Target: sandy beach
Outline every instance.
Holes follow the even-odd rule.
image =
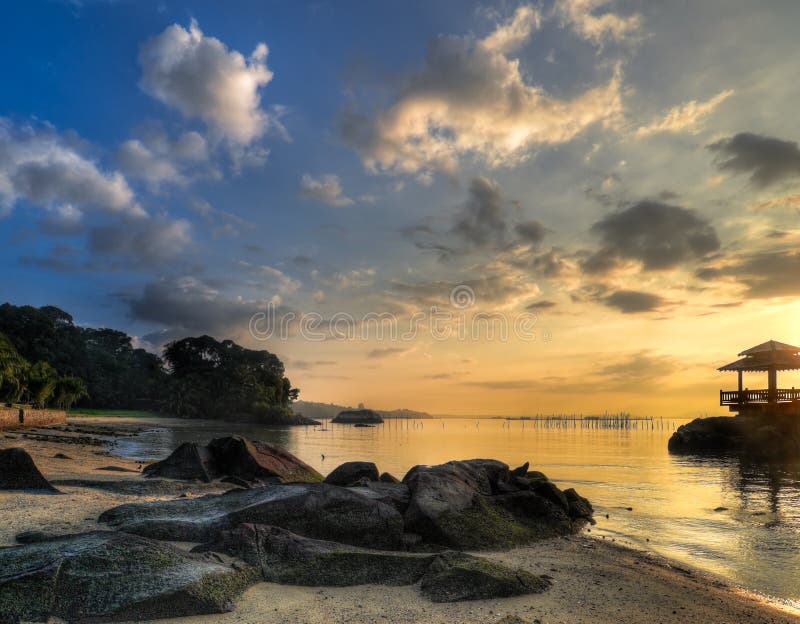
[[[369,585],[341,588],[313,588],[260,583],[246,590],[231,613],[162,621],[193,623],[285,623],[310,624],[395,622],[399,623],[466,624],[493,623],[511,615],[528,622],[579,624],[622,622],[654,624],[660,622],[735,623],[800,622],[800,618],[743,591],[728,586],[701,573],[641,551],[634,550],[586,535],[546,540],[527,547],[479,554],[500,562],[551,577],[553,586],[542,594],[497,600],[436,604],[422,597],[415,586],[392,587]],[[95,521],[102,511],[125,502],[168,499],[183,495],[191,496],[228,489],[226,484],[199,485],[176,482],[152,488],[139,474],[141,463],[112,456],[101,427],[80,422],[80,431],[43,430],[24,432],[2,432],[0,448],[25,447],[41,470],[64,494],[60,495],[0,492],[0,546],[13,546],[16,533],[33,530],[59,534],[106,528]],[[118,436],[136,430],[137,425],[126,422],[113,427]],[[55,458],[60,452],[69,459]],[[119,470],[103,470],[111,465]]]

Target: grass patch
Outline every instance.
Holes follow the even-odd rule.
[[[104,409],[82,408],[74,408],[67,411],[67,416],[102,417],[137,418],[156,417],[161,417],[165,415],[158,412],[141,410],[116,410]]]

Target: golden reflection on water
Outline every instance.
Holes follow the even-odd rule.
[[[674,428],[686,421],[659,421],[624,429],[601,429],[572,426],[557,428],[538,427],[532,422],[481,419],[435,419],[420,421],[390,421],[370,429],[328,424],[326,429],[303,427],[278,429],[214,422],[171,421],[166,428],[122,441],[119,452],[128,456],[163,457],[182,441],[206,441],[218,435],[236,433],[281,444],[324,474],[346,460],[369,460],[400,478],[414,465],[480,457],[499,459],[515,467],[529,460],[532,469],[541,470],[562,487],[574,487],[594,503],[598,524],[591,529],[594,534],[643,548],[716,574],[739,586],[800,606],[800,526],[800,469],[797,464],[764,466],[727,458],[708,459],[669,456],[666,443]]]

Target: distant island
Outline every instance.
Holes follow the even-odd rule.
[[[308,418],[319,420],[331,420],[337,416],[340,412],[362,409],[366,409],[362,403],[356,407],[327,403],[298,400],[293,403],[294,411]],[[402,408],[391,410],[373,410],[383,419],[429,419],[434,417],[430,414],[425,412]]]

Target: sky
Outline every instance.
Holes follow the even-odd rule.
[[[275,352],[304,400],[420,409],[439,414],[629,413],[681,418],[720,413],[718,390],[735,388],[736,377],[715,371],[744,349],[770,339],[797,344],[800,307],[800,166],[796,26],[800,19],[798,2],[581,0],[473,2],[467,0],[263,2],[84,1],[8,3],[0,27],[0,297],[17,305],[56,305],[70,312],[78,324],[123,329],[142,347],[157,352],[169,341],[202,333]],[[744,376],[749,388],[766,387],[766,378]],[[781,373],[779,386],[794,386],[800,378]]]

